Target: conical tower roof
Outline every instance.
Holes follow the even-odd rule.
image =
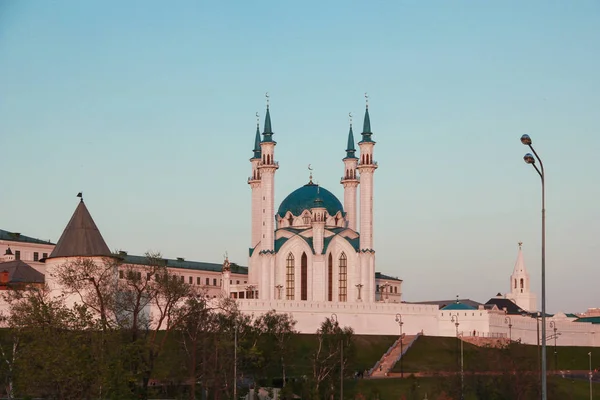
[[[65,257],[106,256],[111,256],[111,253],[82,199],[76,209],[49,258]]]
[[[519,246],[517,259],[514,268],[513,275],[520,275],[527,274],[527,272],[524,261],[522,251],[522,242],[517,243]]]

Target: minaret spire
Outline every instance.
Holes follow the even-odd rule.
[[[257,118],[256,127],[255,142],[253,151],[254,153],[253,159],[260,159],[261,157],[261,151],[260,144],[261,140],[260,139],[259,118],[259,114],[260,113],[256,112],[256,120]]]
[[[352,123],[352,114],[350,111],[349,116],[349,130],[347,148],[346,150],[347,156],[345,157],[350,158],[356,158],[355,153],[356,151],[354,141]]]
[[[365,93],[366,106],[365,111],[363,126],[362,138],[362,142],[371,142],[371,134],[372,136],[371,128],[369,112],[369,97],[367,93]]]
[[[270,113],[269,106],[269,96],[268,91],[266,94],[265,92],[266,102],[266,111],[264,127],[263,136],[264,136],[263,141],[264,142],[273,142],[272,137],[273,133],[272,130]]]

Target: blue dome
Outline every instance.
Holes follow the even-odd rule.
[[[283,218],[289,210],[294,216],[298,216],[305,210],[309,210],[315,206],[315,200],[321,200],[320,207],[325,207],[329,215],[333,216],[339,211],[344,214],[343,206],[339,200],[329,191],[310,182],[309,183],[295,190],[284,199],[280,206],[277,214]]]

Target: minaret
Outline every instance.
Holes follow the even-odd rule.
[[[344,188],[344,206],[347,216],[348,225],[347,227],[355,231],[357,230],[356,221],[356,189],[359,183],[357,176],[357,168],[358,160],[355,154],[355,149],[352,125],[352,114],[349,112],[350,124],[348,138],[348,142],[346,152],[346,156],[343,160],[345,169],[344,175],[340,181]]]
[[[360,251],[373,251],[373,177],[375,169],[377,169],[377,163],[373,161],[373,151],[375,143],[371,138],[372,134],[368,106],[368,96],[365,94],[367,101],[362,134],[362,139],[359,143],[360,153],[360,161],[358,165],[358,169],[360,174]]]
[[[261,197],[261,178],[259,168],[261,160],[261,145],[259,125],[259,116],[256,112],[256,119],[257,117],[255,140],[253,152],[254,152],[253,156],[250,160],[252,167],[252,175],[248,179],[248,184],[250,185],[252,192],[251,221],[251,249],[254,249],[259,243],[261,239],[261,224],[262,220],[261,213],[262,208]]]
[[[364,286],[364,296],[365,302],[375,302],[375,252],[373,248],[373,176],[378,164],[373,161],[373,150],[375,143],[371,138],[372,134],[371,130],[368,106],[368,97],[365,92],[366,103],[366,107],[363,126],[362,139],[359,143],[360,153],[360,160],[358,164],[358,170],[360,174],[360,245],[360,272],[361,282]]]
[[[537,307],[537,300],[535,294],[531,293],[530,288],[530,277],[524,262],[522,250],[522,241],[517,244],[519,245],[518,253],[513,272],[510,278],[510,284],[511,292],[505,296],[516,303],[518,306],[527,311],[536,311]]]
[[[275,218],[274,203],[274,180],[275,172],[279,167],[278,163],[274,160],[274,150],[276,143],[272,138],[273,133],[272,131],[269,104],[269,97],[267,92],[267,104],[263,135],[263,139],[260,144],[261,150],[261,160],[258,168],[261,180],[261,201],[262,205],[261,216],[261,248],[260,252],[262,260],[259,275],[259,296],[262,300],[274,298],[275,287],[273,286],[275,281],[274,266],[274,233],[275,229],[274,222]]]

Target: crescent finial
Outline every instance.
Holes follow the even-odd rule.
[[[348,114],[349,118],[350,126],[352,126],[352,112],[348,112],[350,113]]]
[[[267,109],[269,106],[269,94],[267,91],[265,94],[267,105]]]
[[[369,97],[367,92],[365,92],[364,97],[365,95],[366,102],[366,106],[368,109],[369,101]]]

